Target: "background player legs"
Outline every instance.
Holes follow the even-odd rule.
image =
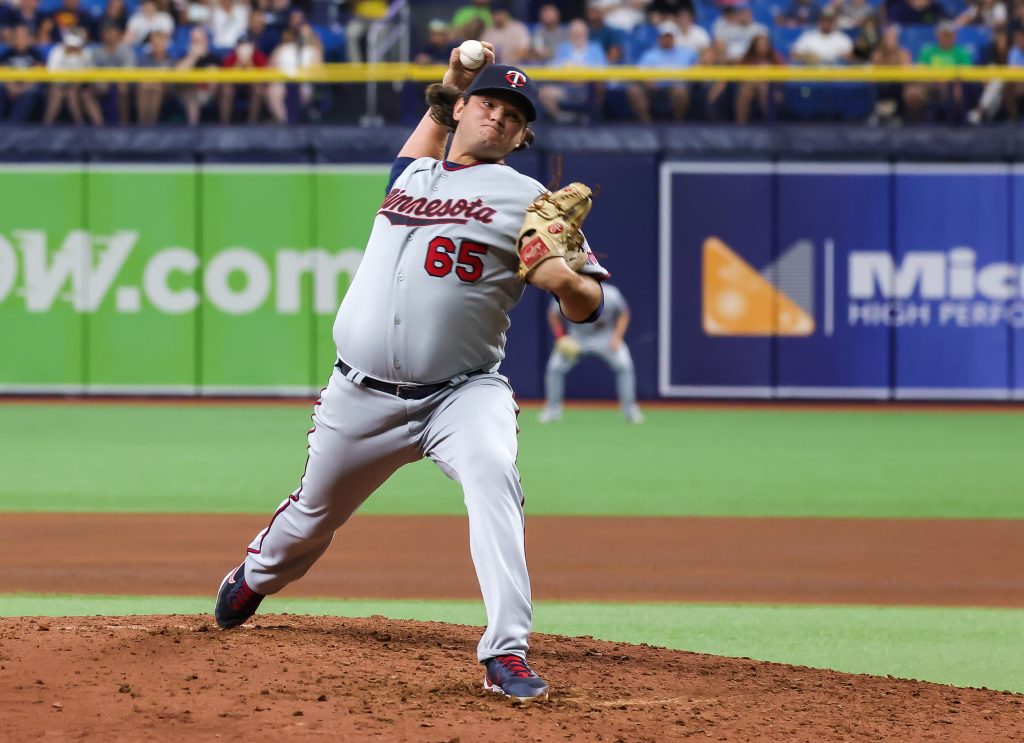
[[[642,422],[642,417],[636,402],[636,386],[634,365],[627,345],[623,342],[615,351],[608,348],[595,349],[593,352],[597,354],[608,364],[615,374],[617,392],[621,410],[629,422]]]
[[[377,488],[401,466],[421,457],[414,438],[406,429],[406,402],[396,397],[355,385],[335,370],[313,414],[314,429],[309,435],[309,457],[299,490],[282,503],[272,521],[251,543],[246,560],[246,581],[255,592],[267,595],[278,592],[289,583],[303,576],[330,544],[334,533]]]
[[[518,450],[516,415],[518,410],[509,387],[500,377],[476,377],[455,390],[430,417],[424,436],[424,451],[450,477],[462,484],[469,520],[471,552],[486,610],[488,626],[478,646],[478,660],[505,654],[515,654],[525,658],[532,621],[531,590],[525,555],[523,497],[516,461]]]
[[[553,349],[547,364],[545,378],[545,405],[540,415],[540,422],[544,423],[559,420],[562,414],[564,402],[564,390],[565,376],[575,365],[577,361],[570,361],[557,351]]]

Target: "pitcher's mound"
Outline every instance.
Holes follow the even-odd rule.
[[[580,638],[534,635],[529,661],[552,688],[549,702],[515,706],[482,689],[482,667],[474,661],[478,629],[462,626],[383,619],[258,615],[250,625],[222,632],[205,616],[162,616],[0,619],[0,739],[35,741],[40,738],[162,741],[322,739],[338,741],[662,741],[686,738],[800,740],[1024,739],[1024,696],[841,673]]]

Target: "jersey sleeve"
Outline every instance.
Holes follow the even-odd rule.
[[[415,158],[409,157],[398,157],[392,166],[387,186],[385,192],[386,194],[391,191],[396,181],[415,160]]]

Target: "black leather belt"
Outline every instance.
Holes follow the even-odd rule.
[[[423,399],[452,386],[454,386],[452,380],[425,385],[388,382],[367,376],[357,383],[365,387],[389,394],[404,399],[418,400]],[[347,375],[352,371],[352,367],[339,359],[335,365],[343,375]],[[466,373],[468,379],[488,372],[479,369]]]

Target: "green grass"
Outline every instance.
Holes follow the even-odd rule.
[[[519,461],[530,514],[1024,518],[1021,483],[1024,477],[1024,417],[1015,412],[748,410],[650,410],[644,426],[626,426],[613,410],[569,410],[563,422],[543,427],[536,422],[536,408],[522,412]],[[303,467],[309,404],[289,406],[0,405],[0,511],[269,512],[295,487]],[[450,514],[463,512],[460,490],[427,461],[400,470],[364,507],[368,514]]]
[[[537,602],[534,631],[635,643],[643,642],[673,648],[855,672],[919,679],[960,686],[984,687],[1024,692],[1024,610],[914,607],[798,606],[656,604],[621,605]],[[209,613],[212,598],[63,596],[15,594],[0,596],[0,616],[59,616],[187,613]],[[485,622],[481,603],[473,601],[412,601],[326,600],[273,598],[263,606],[266,612],[354,616],[378,614],[395,618],[481,625]]]

